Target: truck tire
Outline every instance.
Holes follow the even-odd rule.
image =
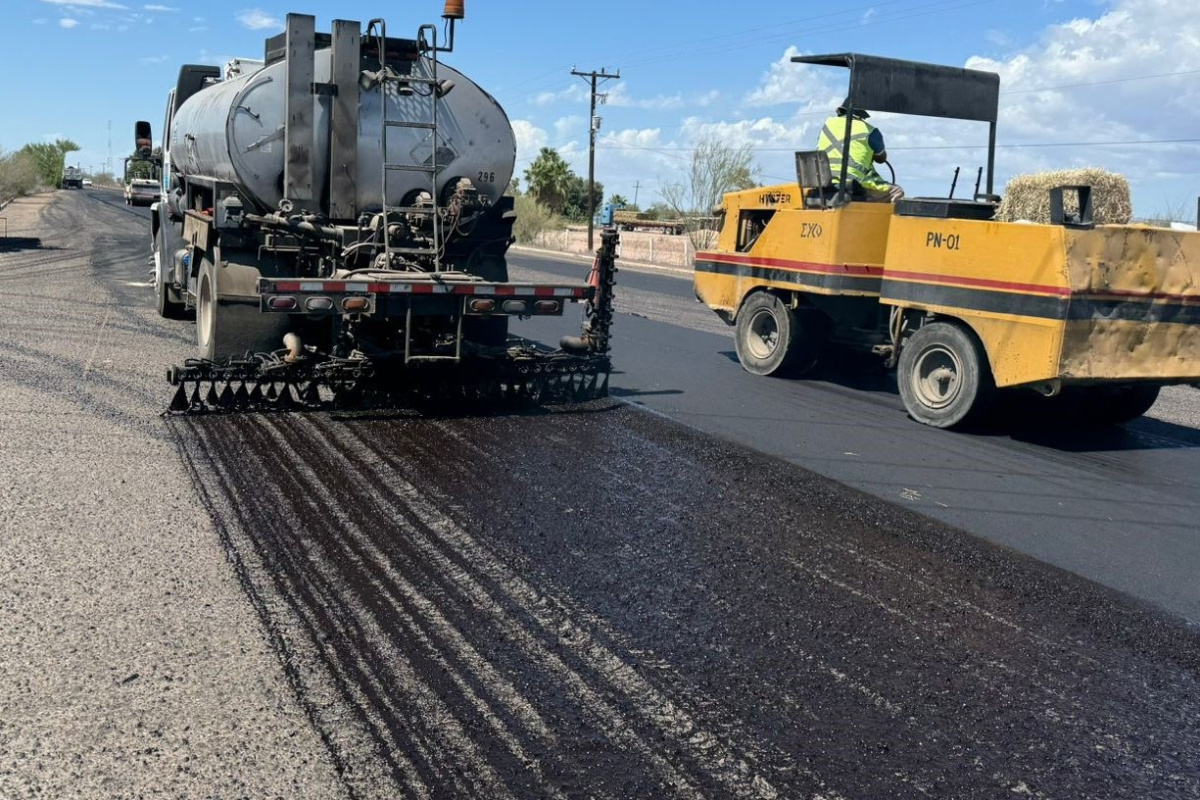
[[[170,225],[162,225],[153,240],[155,264],[155,289],[157,302],[156,306],[158,314],[163,318],[173,320],[183,320],[190,316],[185,303],[174,299],[172,289],[174,266],[171,262],[171,251],[166,242]]]
[[[754,375],[784,377],[801,375],[811,370],[817,363],[824,337],[814,317],[797,313],[775,295],[764,291],[756,291],[746,298],[737,314],[735,341],[737,355],[744,369]]]
[[[202,261],[197,285],[196,306],[196,323],[198,350],[201,358],[212,360],[243,357],[248,353],[272,352],[283,348],[282,338],[289,328],[286,315],[262,313],[254,302],[226,297],[221,290],[220,281],[222,268],[218,268],[206,254]]]
[[[990,404],[995,388],[985,353],[974,335],[958,325],[946,322],[932,322],[918,329],[904,345],[899,359],[897,381],[904,406],[914,420],[933,427],[949,428],[979,417]]]

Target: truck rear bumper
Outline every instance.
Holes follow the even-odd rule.
[[[423,276],[396,280],[294,279],[260,279],[258,283],[260,310],[265,313],[330,315],[335,314],[363,314],[386,317],[410,311],[441,314],[456,313],[473,316],[548,316],[561,315],[566,304],[592,299],[595,289],[587,285],[551,285],[436,279]]]

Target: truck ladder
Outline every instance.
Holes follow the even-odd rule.
[[[438,100],[439,94],[437,30],[434,25],[422,25],[418,32],[418,57],[408,75],[400,75],[391,70],[386,62],[386,21],[376,18],[368,23],[367,36],[376,35],[378,43],[381,109],[381,142],[383,153],[382,174],[381,178],[384,246],[388,267],[392,267],[392,255],[426,256],[431,259],[434,273],[441,272],[442,242],[439,196],[437,186],[438,166]],[[431,148],[429,161],[425,164],[388,162],[388,133],[393,128],[426,131]],[[431,248],[393,246],[387,232],[389,218],[393,214],[416,215],[429,217],[433,244]],[[389,205],[389,177],[396,172],[425,174],[429,181],[430,206]],[[406,94],[427,99],[427,113],[423,119],[390,119],[388,115],[388,84],[394,85],[398,95]],[[462,353],[462,325],[459,319],[454,355],[435,355],[414,353],[411,340],[412,320],[411,309],[405,328],[405,364],[414,361],[460,361]],[[418,69],[425,64],[425,75],[418,74]],[[431,41],[425,38],[428,31]]]
[[[383,150],[382,177],[382,205],[385,221],[392,214],[404,214],[426,216],[431,218],[434,246],[430,248],[405,248],[393,247],[389,237],[384,236],[384,247],[390,267],[392,254],[409,255],[424,255],[432,258],[435,272],[441,271],[441,232],[438,218],[440,209],[436,181],[439,168],[437,161],[438,149],[437,120],[438,64],[436,44],[436,27],[427,25],[421,27],[419,34],[419,51],[430,51],[430,56],[419,56],[413,68],[423,63],[428,65],[428,74],[424,76],[414,73],[400,75],[390,69],[386,61],[386,22],[380,18],[369,22],[367,35],[377,37],[380,64],[381,130],[381,143]],[[388,134],[394,128],[427,131],[431,144],[431,155],[428,164],[388,162]],[[394,172],[419,173],[428,176],[431,201],[430,207],[389,205],[389,178]],[[388,88],[390,84],[399,93],[428,99],[428,113],[424,119],[413,120],[388,118]],[[427,29],[432,31],[434,36],[433,47],[428,47],[424,35]]]

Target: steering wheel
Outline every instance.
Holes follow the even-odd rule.
[[[891,179],[890,182],[892,185],[896,185],[896,180],[895,173],[894,169],[890,163],[891,162],[886,160],[882,162],[888,167]]]

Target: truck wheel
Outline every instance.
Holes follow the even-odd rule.
[[[168,226],[162,226],[153,241],[155,264],[155,285],[158,314],[165,319],[176,320],[188,319],[189,315],[185,303],[173,300],[170,285],[170,277],[174,271],[173,266],[170,262],[170,251],[166,248],[164,239]]]
[[[954,324],[934,321],[915,332],[902,349],[898,366],[898,385],[905,408],[914,420],[933,427],[948,428],[980,415],[986,408],[994,393],[994,385],[984,351],[973,334]]]
[[[282,338],[288,329],[288,321],[285,315],[263,314],[255,303],[222,298],[219,285],[220,271],[209,257],[205,256],[201,266],[197,289],[196,310],[196,325],[199,354],[203,358],[211,360],[243,357],[248,353],[271,352],[283,348]]]
[[[175,301],[171,297],[171,289],[167,283],[156,280],[157,308],[158,313],[162,318],[172,320],[183,320],[189,318],[189,314],[184,303]]]
[[[817,362],[824,337],[815,317],[799,314],[788,307],[776,295],[760,290],[747,297],[737,315],[735,342],[739,360],[746,371],[756,375],[781,377],[801,375],[811,370]]]

